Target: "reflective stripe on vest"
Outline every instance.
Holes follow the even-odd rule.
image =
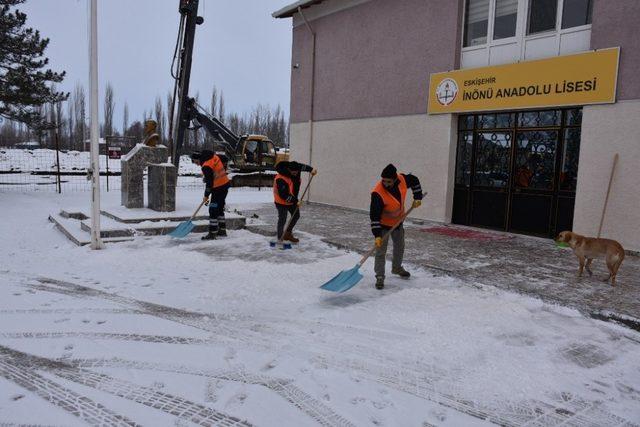
[[[406,197],[407,189],[406,181],[403,175],[398,174],[398,189],[399,187],[401,201],[398,201],[384,186],[380,180],[371,192],[376,193],[382,198],[384,206],[381,216],[381,224],[388,227],[393,227],[401,218],[405,214],[404,206]]]
[[[230,180],[227,175],[224,165],[220,158],[216,154],[214,156],[202,164],[202,167],[209,167],[214,172],[214,177],[213,188],[221,187],[231,181]]]
[[[277,180],[280,179],[284,180],[288,184],[289,192],[292,196],[294,193],[294,184],[291,178],[284,175],[278,173],[274,180],[273,187],[274,199],[275,203],[283,205],[287,205],[289,206],[293,205],[293,202],[288,202],[280,196],[278,191],[277,184]]]

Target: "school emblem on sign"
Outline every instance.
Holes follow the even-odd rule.
[[[458,86],[455,80],[450,78],[446,78],[440,82],[436,88],[436,97],[439,103],[444,106],[447,106],[452,103],[455,99],[458,93]]]

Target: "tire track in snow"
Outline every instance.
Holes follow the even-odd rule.
[[[3,351],[3,347],[0,347],[0,376],[32,392],[41,398],[81,419],[85,422],[92,425],[133,426],[138,426],[138,424],[92,400],[67,389],[55,382],[45,378],[18,364]]]
[[[141,311],[128,309],[88,308],[71,309],[62,308],[58,309],[12,309],[0,310],[0,315],[34,314],[38,315],[51,314],[145,314]]]
[[[250,316],[238,314],[204,313],[191,311],[121,296],[116,294],[62,280],[41,277],[37,279],[40,284],[29,284],[33,289],[50,292],[55,292],[75,297],[93,297],[134,308],[129,309],[142,314],[148,314],[174,321],[182,320],[202,321],[209,332],[212,325],[223,329],[225,322],[231,322],[235,325],[239,322],[256,325],[265,322],[290,325],[295,325],[329,330],[333,332],[337,329],[341,329],[350,333],[356,338],[371,337],[399,340],[409,338],[415,338],[416,335],[373,328],[366,328],[350,325],[319,321],[304,321],[288,318],[264,317],[257,318]],[[187,324],[202,329],[202,324]],[[243,325],[243,329],[247,326]]]
[[[48,339],[71,338],[80,338],[100,340],[117,340],[169,344],[192,345],[206,345],[219,341],[215,340],[191,338],[176,336],[165,336],[137,334],[115,333],[83,332],[22,332],[0,333],[0,338],[13,339]]]
[[[332,411],[333,410],[294,385],[292,380],[252,374],[242,370],[226,371],[216,371],[196,369],[184,366],[126,360],[118,358],[111,359],[85,359],[65,360],[65,362],[80,368],[96,368],[105,367],[160,371],[198,376],[202,377],[263,386],[273,391],[292,404],[323,426],[350,427],[355,426],[350,421]]]
[[[77,368],[65,363],[25,353],[2,346],[0,346],[0,366],[7,365],[13,368],[12,372],[28,376],[36,375],[46,381],[47,380],[29,370],[41,369],[63,379],[123,398],[161,411],[179,418],[200,425],[229,427],[250,426],[252,425],[235,417],[221,413],[210,408],[190,401],[181,397],[155,390],[149,387],[141,386],[133,383],[83,369]],[[112,423],[99,420],[89,423],[102,425]],[[58,405],[69,411],[73,411],[75,408]],[[12,364],[1,363],[8,359]],[[119,423],[115,425],[135,425]],[[126,418],[113,414],[117,418]],[[80,396],[81,399],[88,399]]]
[[[273,341],[280,336],[289,341],[292,335],[302,337],[308,345],[306,351],[313,357],[336,368],[355,373],[362,378],[380,383],[396,390],[449,407],[465,414],[506,426],[535,425],[541,419],[548,421],[547,425],[557,425],[566,423],[582,427],[592,425],[582,420],[583,413],[588,412],[602,421],[599,427],[617,426],[621,425],[633,427],[637,425],[608,412],[597,403],[584,401],[576,397],[567,401],[551,397],[551,403],[535,401],[513,402],[507,401],[498,406],[482,405],[459,396],[455,389],[455,384],[445,386],[435,381],[448,377],[450,373],[431,365],[399,360],[396,356],[394,362],[399,369],[386,369],[373,363],[355,362],[345,359],[332,361],[321,356],[328,350],[366,359],[375,359],[381,364],[389,361],[389,357],[378,350],[380,346],[371,346],[368,342],[364,344],[346,344],[346,339],[337,345],[330,343],[308,342],[308,336],[294,330],[278,333],[272,329],[251,329],[258,322],[254,318],[232,315],[208,315],[128,298],[68,282],[45,278],[39,278],[41,290],[56,292],[58,288],[65,294],[79,297],[83,295],[105,299],[134,308],[147,314],[217,334],[223,334],[232,339],[237,340],[253,349],[260,348],[271,352],[278,343]],[[432,378],[425,376],[424,372],[430,373]],[[263,335],[272,334],[268,339]],[[43,286],[48,284],[56,287]]]
[[[434,402],[472,416],[503,426],[558,426],[563,425],[579,427],[640,427],[639,425],[609,412],[601,402],[587,401],[571,393],[560,393],[549,396],[549,402],[534,400],[514,402],[510,401],[502,402],[498,405],[484,405],[464,399],[457,395],[444,390],[442,384],[435,384],[433,379],[425,376],[423,372],[404,367],[399,369],[389,368],[354,360],[346,361],[321,357],[322,362],[337,369],[351,373],[360,379],[374,381],[396,390],[402,391],[420,398]]]

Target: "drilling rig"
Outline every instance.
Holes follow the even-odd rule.
[[[262,172],[275,170],[275,166],[279,161],[288,160],[288,154],[279,154],[274,143],[266,135],[237,135],[226,126],[222,120],[207,113],[189,94],[189,87],[196,27],[204,23],[203,17],[197,15],[199,0],[180,0],[179,5],[180,21],[177,39],[173,57],[171,72],[175,81],[171,106],[169,113],[170,120],[169,127],[172,163],[178,168],[187,130],[202,129],[210,135],[214,141],[214,151],[223,155],[230,171],[240,173]]]

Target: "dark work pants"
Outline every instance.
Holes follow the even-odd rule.
[[[284,228],[286,224],[288,215],[289,214],[293,215],[295,210],[295,214],[292,218],[291,222],[287,231],[292,231],[297,222],[300,217],[299,210],[296,205],[283,205],[276,203],[276,207],[278,212],[277,235],[278,240],[281,240],[284,233]]]
[[[392,272],[399,269],[402,265],[405,246],[404,237],[404,230],[402,225],[401,225],[391,233],[390,238],[393,242]],[[386,255],[389,238],[386,239],[381,247],[376,250],[374,268],[376,277],[385,277],[385,269]],[[383,235],[388,232],[389,228],[383,227]]]
[[[214,188],[211,197],[209,205],[209,233],[216,233],[220,230],[226,230],[226,222],[224,214],[224,210],[229,187],[230,186],[225,186],[218,188]]]

